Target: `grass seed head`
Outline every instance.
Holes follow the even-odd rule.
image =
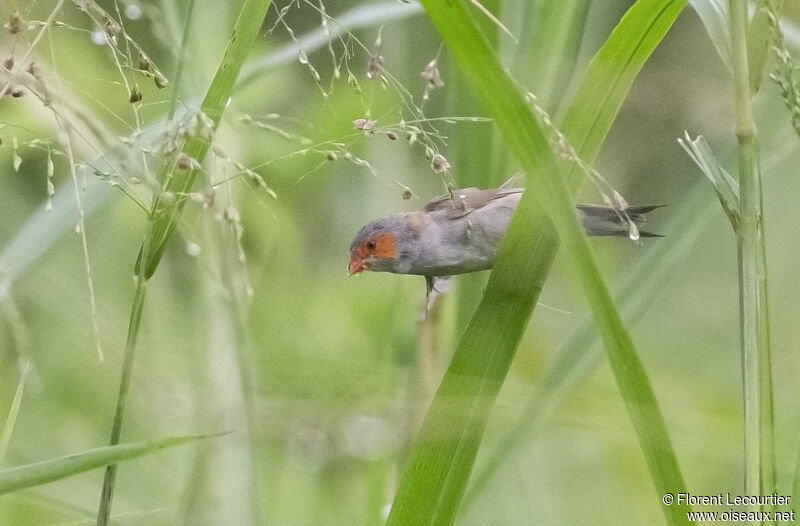
[[[438,68],[438,60],[433,58],[426,66],[421,74],[421,75],[426,81],[426,87],[423,95],[423,99],[426,100],[429,98],[430,92],[437,88],[443,87],[446,84],[442,81],[440,72]]]
[[[449,162],[441,153],[437,153],[433,155],[431,162],[431,166],[435,173],[440,173],[447,172],[451,167]]]
[[[26,69],[26,73],[27,72],[35,78],[37,79],[41,79],[41,71],[37,63],[32,61],[28,65]]]
[[[11,12],[9,20],[9,33],[13,35],[13,34],[17,34],[21,31],[22,21],[19,11],[16,9]]]
[[[114,19],[108,18],[105,23],[104,27],[105,33],[111,38],[114,43],[116,43],[116,36],[122,31],[122,27]]]
[[[181,153],[178,158],[176,163],[179,170],[186,170],[192,167],[192,158],[183,153]]]
[[[142,94],[138,86],[139,85],[134,84],[131,89],[129,100],[130,103],[136,103],[141,101],[142,99]]]
[[[364,118],[360,118],[353,121],[353,124],[355,129],[363,131],[364,135],[370,135],[374,133],[377,123],[377,121]]]
[[[138,66],[140,70],[149,72],[151,68],[151,62],[147,56],[144,52],[140,51],[138,57]]]

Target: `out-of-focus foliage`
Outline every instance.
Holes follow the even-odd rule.
[[[478,293],[445,296],[433,369],[423,369],[419,353],[424,284],[422,278],[370,273],[347,279],[347,251],[357,229],[372,218],[420,207],[450,184],[474,181],[471,164],[498,171],[490,179],[503,182],[516,168],[501,144],[490,145],[493,124],[466,120],[413,123],[420,118],[486,116],[470,97],[430,22],[412,5],[409,13],[362,26],[347,36],[264,70],[235,92],[183,219],[150,285],[123,432],[125,443],[235,428],[233,433],[207,444],[171,449],[121,465],[113,509],[116,524],[171,524],[208,517],[241,524],[222,487],[250,468],[259,482],[242,492],[264,524],[380,524],[411,441],[430,398],[426,374],[438,380],[483,284],[476,276],[456,278]],[[6,422],[23,369],[30,368],[1,469],[105,446],[113,413],[132,294],[133,267],[144,229],[151,182],[171,132],[162,125],[172,87],[161,90],[138,69],[138,48],[169,80],[175,74],[185,2],[97,2],[123,24],[130,41],[117,34],[119,68],[97,23],[72,2],[0,0],[0,19],[5,25],[16,8],[22,17],[20,34],[0,27],[0,61],[12,55],[22,72],[35,60],[50,94],[70,108],[71,139],[86,220],[85,230],[104,362],[98,361],[83,251],[68,160],[53,111],[30,91],[0,99],[0,300],[0,422]],[[741,396],[735,239],[710,186],[705,230],[662,281],[640,321],[630,328],[667,421],[689,491],[700,495],[742,491]],[[600,360],[506,460],[459,514],[459,523],[650,523],[662,519],[661,507],[608,365]],[[695,13],[687,9],[637,79],[595,167],[630,203],[668,203],[649,225],[672,240],[685,233],[661,228],[702,175],[675,140],[687,131],[705,137],[720,163],[734,174],[731,78]],[[777,86],[765,79],[758,101],[770,281],[779,493],[789,494],[797,452],[797,375],[798,260],[792,226],[798,223],[798,142]],[[586,315],[586,302],[558,259],[490,419],[482,451],[490,451],[518,420],[559,346]],[[0,524],[93,524],[103,475],[98,470],[0,498]],[[176,123],[194,114],[219,62],[239,4],[196,1]],[[271,10],[251,61],[257,64],[321,27],[323,4],[331,33],[339,16],[364,4],[345,2],[279,3]],[[564,81],[562,99],[569,100],[587,63],[631,2],[591,2],[583,32],[575,77]],[[596,239],[591,242],[608,282],[617,285],[659,240]],[[524,19],[534,14],[509,3],[491,7],[520,44],[498,30],[496,39],[504,57],[524,56]],[[420,74],[435,57],[444,84],[423,99],[427,82]],[[436,149],[454,164],[448,175],[433,173],[424,146]],[[512,75],[529,88],[537,74],[521,59],[509,60]],[[273,199],[242,175],[242,166],[257,173],[278,196]],[[29,57],[22,59],[57,4],[63,4]],[[373,135],[353,128],[356,118],[378,121]],[[141,104],[133,106],[122,76],[141,90]],[[51,161],[54,211],[45,212]],[[580,201],[601,203],[601,197],[587,185]],[[788,1],[783,15],[797,23],[800,9]],[[456,149],[475,142],[474,161]],[[473,14],[487,32],[494,28],[477,9]],[[371,66],[386,78],[366,78]],[[411,125],[421,129],[410,146]]]

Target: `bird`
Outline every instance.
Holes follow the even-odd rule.
[[[360,229],[350,247],[349,276],[366,271],[419,275],[426,277],[428,306],[432,304],[432,293],[443,293],[449,286],[449,276],[491,269],[494,264],[501,242],[523,193],[524,188],[507,188],[481,189],[472,187],[454,190],[429,202],[420,210],[388,216],[370,222]],[[647,221],[645,214],[664,205],[627,206],[622,208],[597,205],[577,204],[576,208],[586,233],[591,236],[663,237],[640,229]]]

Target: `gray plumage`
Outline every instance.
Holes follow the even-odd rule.
[[[369,262],[368,270],[428,276],[447,276],[488,269],[493,266],[502,239],[521,197],[523,188],[502,188],[494,189],[464,188],[429,202],[422,210],[378,219],[363,227],[351,246],[351,257],[364,240],[376,237],[383,233],[390,233],[395,236],[397,249],[396,257],[392,259],[374,259]],[[608,207],[593,205],[577,205],[577,209],[587,234],[594,236],[628,236],[630,231],[628,219],[640,228],[647,222],[644,214],[659,206],[628,207],[624,212]],[[653,237],[658,235],[640,231],[640,236]]]

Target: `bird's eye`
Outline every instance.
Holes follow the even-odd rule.
[[[376,246],[376,242],[373,240],[369,240],[366,245],[368,250],[372,251],[375,250]]]

